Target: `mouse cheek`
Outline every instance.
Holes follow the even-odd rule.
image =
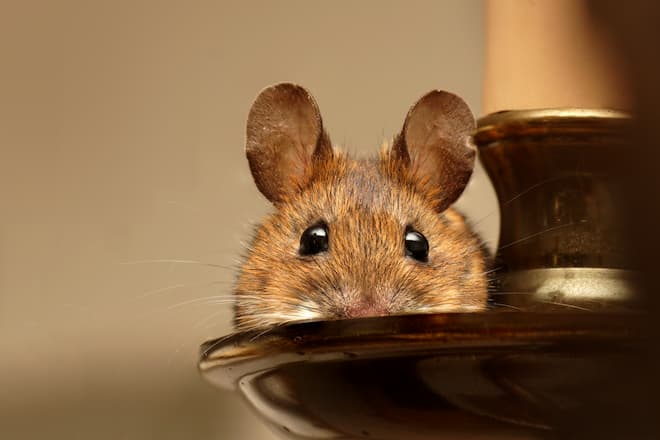
[[[316,320],[323,319],[327,317],[327,315],[321,311],[319,307],[315,304],[308,302],[295,307],[295,311],[293,313],[295,320]]]
[[[429,250],[428,262],[428,266],[438,269],[442,269],[448,267],[448,259],[445,253],[440,249],[436,249]]]

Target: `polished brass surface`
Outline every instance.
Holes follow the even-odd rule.
[[[627,306],[634,297],[631,281],[634,277],[625,258],[621,218],[620,187],[616,170],[611,169],[626,147],[624,143],[629,117],[618,111],[599,109],[543,109],[493,113],[479,120],[479,127],[474,139],[479,148],[480,158],[497,192],[501,213],[501,229],[496,261],[499,271],[497,279],[501,282],[496,302],[512,305],[549,308],[576,307],[612,307]]]
[[[243,333],[208,342],[202,348],[200,367],[203,376],[216,386],[239,390],[265,421],[287,439],[340,439],[421,440],[474,438],[507,439],[562,438],[565,426],[573,426],[585,406],[600,405],[600,390],[625,388],[625,381],[612,381],[618,367],[637,343],[642,332],[630,323],[637,321],[634,315],[585,312],[563,313],[490,312],[486,313],[414,315],[291,324],[262,332]]]

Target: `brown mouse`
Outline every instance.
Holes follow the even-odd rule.
[[[258,226],[239,273],[235,289],[235,325],[238,331],[301,320],[350,318],[413,313],[462,312],[480,311],[486,308],[488,295],[487,258],[482,241],[470,228],[461,214],[449,207],[463,191],[473,170],[476,150],[470,141],[476,121],[462,98],[444,91],[433,91],[423,96],[408,112],[401,133],[375,157],[367,160],[356,160],[333,148],[326,132],[315,100],[303,87],[284,83],[265,88],[257,97],[249,113],[247,124],[246,154],[256,186],[277,209]]]

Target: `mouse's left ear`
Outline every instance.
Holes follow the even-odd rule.
[[[397,165],[406,169],[416,184],[434,199],[439,211],[444,210],[456,200],[463,191],[473,171],[476,149],[471,139],[476,127],[474,116],[465,102],[459,97],[448,92],[435,90],[425,95],[412,106],[407,115],[401,133],[396,137],[389,156]]]

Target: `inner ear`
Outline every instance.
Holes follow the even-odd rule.
[[[392,157],[401,167],[406,168],[414,183],[433,198],[439,211],[444,210],[460,196],[468,182],[473,170],[476,150],[470,139],[476,128],[475,119],[466,103],[459,97],[448,92],[435,90],[425,95],[411,107],[406,117],[402,131],[396,138],[392,148]]]
[[[310,181],[315,163],[326,158],[332,151],[328,136],[324,132],[321,116],[315,100],[307,90],[295,84],[283,83],[266,88],[258,95],[249,112],[246,133],[246,153],[255,184],[268,200],[274,203],[281,202],[292,194],[301,190]]]

